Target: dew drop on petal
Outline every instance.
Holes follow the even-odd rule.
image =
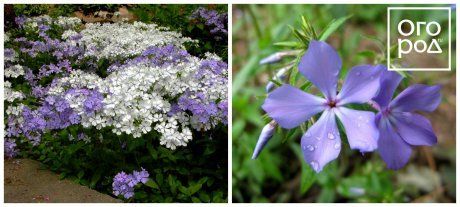
[[[339,148],[340,150],[340,145],[341,147],[340,142],[336,142],[334,145],[334,149],[338,150]]]
[[[316,137],[317,140],[321,140],[321,137],[319,136]]]
[[[309,151],[314,151],[315,149],[312,145],[308,145],[307,148]]]
[[[359,76],[361,75],[361,72],[356,72],[356,75]]]
[[[307,132],[306,135],[307,139],[309,137],[311,137],[311,133],[309,132]]]
[[[310,164],[315,171],[317,171],[319,169],[319,165],[318,162],[314,161],[313,161],[311,162],[310,163]]]
[[[332,140],[333,139],[335,139],[335,135],[334,137],[333,133],[329,132],[327,136],[328,136],[328,138]]]

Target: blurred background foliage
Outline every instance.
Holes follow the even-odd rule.
[[[319,34],[332,20],[353,15],[326,40],[337,49],[343,61],[341,77],[345,75],[347,70],[355,65],[364,64],[382,63],[385,59],[387,5],[233,5],[233,85],[232,172],[233,202],[456,202],[455,171],[456,144],[455,135],[455,61],[456,54],[455,47],[456,21],[455,12],[452,12],[452,72],[416,72],[409,74],[402,86],[413,83],[434,84],[442,84],[443,101],[436,111],[430,114],[425,114],[431,121],[438,138],[438,144],[433,147],[415,147],[408,165],[398,171],[388,170],[377,152],[363,154],[350,150],[349,146],[344,146],[338,159],[328,164],[321,173],[315,174],[303,159],[300,146],[301,132],[290,134],[286,130],[278,129],[274,136],[256,160],[250,160],[261,129],[269,120],[263,118],[264,113],[261,106],[266,96],[265,87],[277,69],[286,64],[286,60],[274,65],[260,66],[259,62],[262,58],[287,48],[273,45],[277,42],[296,40],[288,25],[299,29],[301,25],[301,15],[306,16]],[[416,60],[420,61],[440,61],[438,60]],[[300,77],[300,82],[306,80]]]
[[[16,4],[14,8],[8,9],[8,7],[5,8],[6,18],[10,18],[10,23],[14,23],[14,16],[24,15],[25,16],[31,16],[48,15],[52,17],[65,16],[84,16],[83,21],[99,21],[108,22],[115,12],[119,12],[126,9],[129,14],[129,21],[140,21],[146,23],[155,23],[161,26],[168,27],[172,30],[180,32],[182,35],[199,41],[198,45],[192,45],[188,46],[187,51],[193,55],[197,56],[201,56],[208,52],[215,53],[225,61],[227,61],[228,41],[226,38],[218,41],[215,40],[214,35],[209,32],[211,29],[203,22],[190,19],[189,17],[197,8],[202,7],[211,10],[215,10],[219,13],[227,13],[229,7],[225,4],[189,4],[185,5],[175,4],[64,4],[60,5],[46,4]]]

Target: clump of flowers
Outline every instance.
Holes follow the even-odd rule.
[[[141,183],[145,184],[148,180],[149,174],[145,169],[141,168],[141,171],[133,171],[133,173],[132,174],[128,174],[124,172],[123,171],[117,174],[113,179],[112,187],[113,189],[113,194],[117,196],[121,195],[122,196],[126,199],[128,199],[134,196],[134,189],[137,184]]]
[[[227,27],[227,21],[228,17],[227,13],[218,13],[217,11],[213,10],[209,10],[202,7],[200,7],[194,11],[190,17],[190,19],[203,20],[206,26],[210,27],[210,33],[216,36],[213,37],[217,40],[224,40],[226,39],[228,34]]]
[[[180,34],[154,24],[118,22],[114,23],[92,23],[83,25],[79,19],[62,17],[55,19],[48,16],[29,18],[17,16],[16,21],[22,33],[36,36],[31,39],[24,37],[6,39],[5,60],[5,99],[7,103],[7,121],[6,134],[8,138],[25,137],[35,145],[39,144],[43,134],[64,129],[73,125],[80,125],[86,128],[93,127],[97,129],[108,128],[118,135],[125,134],[138,138],[154,130],[161,134],[159,143],[171,149],[186,145],[192,138],[193,131],[206,131],[212,129],[218,125],[227,123],[227,64],[215,55],[206,54],[204,60],[191,55],[185,50],[184,44],[197,42]],[[27,60],[37,58],[43,60],[43,56],[51,56],[45,64],[29,69]],[[27,90],[17,90],[16,84],[24,81]],[[101,62],[107,63],[108,67],[100,67]],[[90,137],[81,140],[89,141]],[[63,35],[55,35],[59,31]]]
[[[6,157],[11,158],[16,156],[17,152],[16,146],[17,146],[14,140],[12,139],[5,139],[4,146],[4,152]]]
[[[390,169],[400,169],[408,162],[412,150],[411,146],[427,145],[431,146],[438,142],[429,120],[413,112],[418,111],[430,112],[435,110],[441,101],[440,86],[429,86],[418,84],[409,87],[400,93],[395,99],[391,100],[394,93],[402,77],[395,72],[390,72],[384,65],[361,65],[351,68],[348,72],[343,83],[341,91],[337,93],[338,77],[342,63],[338,53],[326,42],[311,39],[308,48],[298,64],[298,71],[322,92],[322,96],[316,96],[285,83],[285,74],[292,66],[281,69],[273,79],[281,82],[276,89],[274,84],[266,86],[268,95],[262,107],[269,117],[273,120],[263,128],[253,155],[254,160],[273,135],[277,125],[287,129],[291,129],[311,120],[311,125],[304,133],[301,139],[301,146],[304,158],[314,171],[320,172],[325,165],[338,157],[342,144],[336,118],[342,123],[350,148],[358,150],[362,153],[377,150]],[[268,64],[278,62],[284,57],[297,52],[288,50],[288,52],[278,53],[262,60],[260,64]],[[377,116],[373,111],[356,110],[349,108],[349,104],[366,104],[367,102],[378,112]],[[321,113],[319,118],[314,115]]]

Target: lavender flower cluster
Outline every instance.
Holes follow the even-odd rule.
[[[123,171],[117,174],[113,179],[112,187],[113,189],[113,194],[117,196],[121,195],[122,196],[127,199],[128,199],[134,196],[134,187],[139,183],[141,183],[145,184],[148,180],[149,174],[145,169],[141,168],[141,171],[135,171],[134,170],[132,174],[127,174]]]
[[[79,19],[63,17],[55,19],[45,16],[31,18],[19,17],[15,19],[22,34],[29,34],[25,37],[11,37],[10,33],[5,34],[5,93],[7,122],[5,140],[13,144],[15,139],[25,138],[35,145],[39,144],[43,134],[55,132],[77,124],[87,128],[94,127],[98,129],[109,128],[116,134],[128,134],[136,138],[155,130],[161,134],[160,143],[171,149],[186,145],[192,138],[192,130],[203,131],[209,130],[221,123],[227,124],[227,64],[214,54],[209,54],[203,59],[189,55],[182,44],[195,41],[156,25],[137,22],[130,24],[125,22],[83,25]],[[30,59],[51,60],[40,66],[31,66]],[[100,68],[98,61],[105,61],[111,64],[109,68]],[[102,77],[95,71],[105,71],[106,77]],[[9,152],[14,152],[15,145],[9,144]],[[55,38],[58,31],[64,31],[59,38]]]
[[[227,28],[226,28],[228,17],[227,13],[218,13],[217,11],[213,10],[209,10],[202,7],[200,7],[194,11],[190,17],[190,19],[200,19],[204,20],[205,25],[209,27],[210,29],[210,33],[216,36],[213,37],[217,40],[222,40],[226,39],[228,32]]]

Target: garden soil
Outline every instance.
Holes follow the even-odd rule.
[[[26,203],[33,202],[41,203],[48,202],[82,202],[105,203],[122,202],[108,195],[100,193],[85,186],[80,185],[66,179],[60,180],[58,175],[48,170],[44,170],[41,166],[40,162],[28,159],[10,159],[5,160],[4,173],[5,176],[4,181],[4,196],[5,202],[28,202]]]

